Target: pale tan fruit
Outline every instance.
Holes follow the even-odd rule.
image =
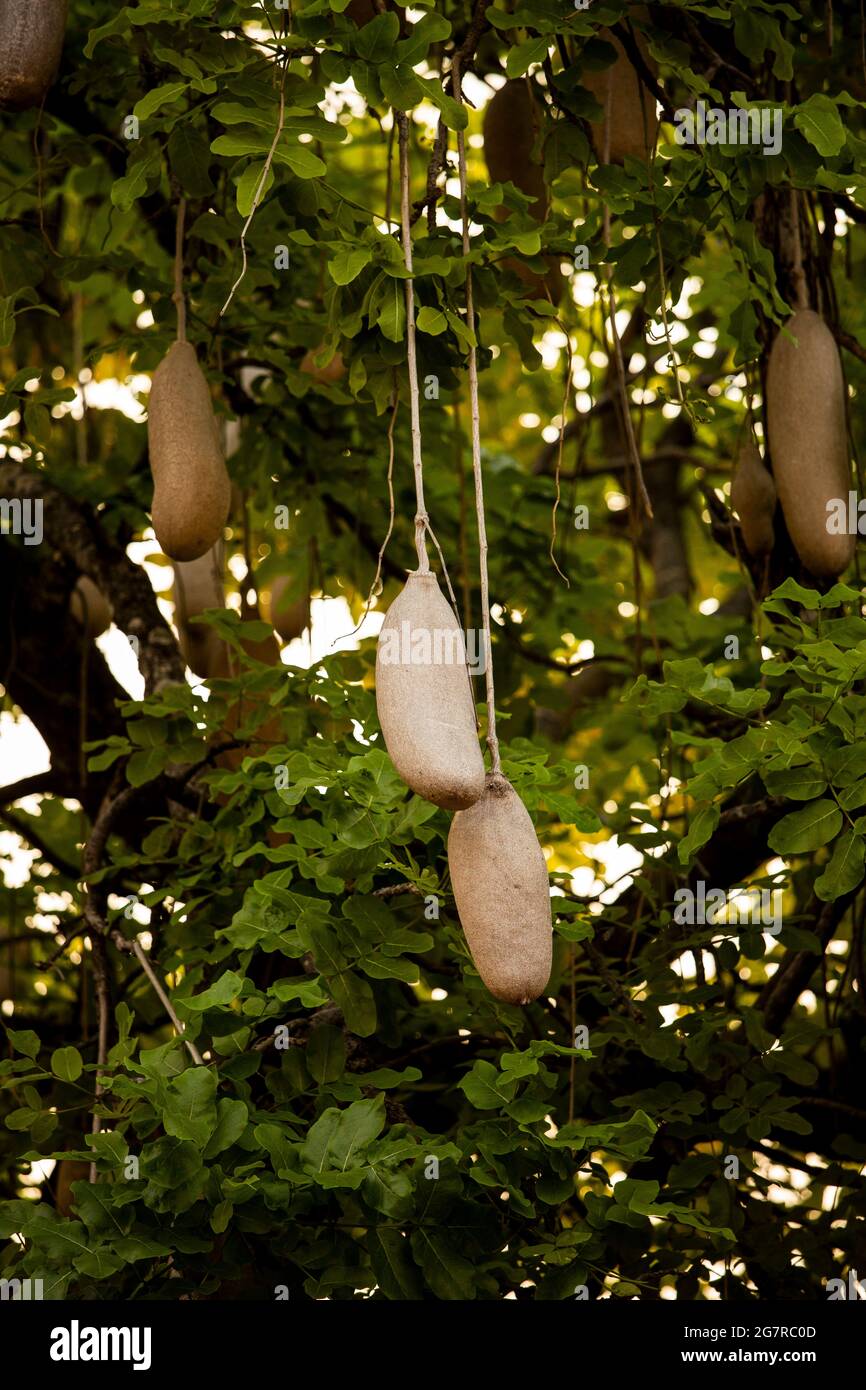
[[[267,704],[267,696],[252,693],[243,695],[241,700],[230,706],[223,731],[226,737],[233,738],[241,725],[248,723],[252,709]],[[241,645],[247,656],[271,666],[280,666],[280,649],[274,634],[270,633],[264,639],[256,641],[243,640]],[[282,726],[279,714],[275,711],[257,727],[254,737],[256,746],[273,744],[282,738]],[[242,668],[236,654],[225,644],[221,643],[221,653],[213,676],[220,677],[237,676]],[[229,750],[218,759],[218,765],[233,771],[239,769],[243,761],[254,749],[246,744],[239,748]],[[241,617],[244,622],[261,621],[261,615],[257,603],[250,604],[244,601],[241,610]]]
[[[75,1204],[75,1195],[71,1189],[73,1183],[86,1180],[89,1176],[89,1164],[80,1160],[63,1159],[59,1162],[56,1186],[55,1205],[59,1214],[65,1217],[69,1216]]]
[[[755,443],[750,438],[739,450],[731,490],[731,502],[739,518],[744,542],[749,553],[754,557],[764,556],[772,552],[775,542],[773,523],[777,497],[773,478],[765,467]]]
[[[225,643],[209,625],[190,621],[211,609],[225,609],[225,596],[223,584],[223,544],[219,542],[204,555],[193,561],[175,563],[173,596],[180,648],[187,665],[196,675],[205,680],[224,673],[225,657]]]
[[[40,105],[53,82],[59,65],[63,46],[67,13],[67,0],[0,0],[0,105],[16,109],[23,109]]]
[[[69,603],[70,614],[83,629],[88,638],[95,639],[104,633],[112,622],[112,609],[96,584],[86,575],[81,574],[70,596]]]
[[[488,990],[497,998],[513,1004],[528,1004],[542,993],[550,977],[552,961],[552,925],[548,874],[544,856],[529,814],[510,782],[501,774],[488,773],[483,796],[472,806],[455,814],[448,838],[448,861],[457,910],[475,966]]]
[[[790,537],[804,566],[816,577],[838,578],[854,558],[855,536],[827,532],[828,504],[835,499],[847,499],[850,475],[843,372],[835,339],[822,318],[810,309],[798,310],[778,334],[771,350],[766,377],[766,401],[770,454],[776,486]]]
[[[581,79],[583,86],[591,92],[603,109],[605,117],[591,126],[594,148],[599,161],[622,164],[627,154],[646,161],[656,141],[658,128],[655,98],[647,89],[627,56],[619,39],[608,29],[601,29],[597,37],[613,46],[617,54],[615,62],[604,70],[584,73]],[[658,69],[641,34],[636,34],[637,44],[648,67],[655,77]]]
[[[413,792],[438,805],[452,810],[472,806],[484,790],[484,764],[478,739],[473,697],[465,659],[465,643],[455,614],[441,592],[435,574],[410,573],[404,587],[387,612],[379,638],[376,667],[377,708],[386,746],[397,771]]]
[[[174,343],[154,374],[149,404],[148,427],[150,461],[155,487],[152,512],[155,534],[163,552],[173,560],[190,561],[201,557],[221,538],[230,508],[231,491],[207,382],[198,363],[195,348],[187,342]]]
[[[542,163],[534,152],[541,121],[540,113],[525,78],[508,81],[496,92],[485,109],[483,121],[484,155],[491,179],[498,183],[512,182],[520,191],[535,199],[530,210],[538,222],[545,221],[549,205],[549,193],[544,179]]]
[[[288,576],[278,576],[274,581],[271,589],[269,608],[269,621],[284,642],[289,642],[301,636],[310,627],[310,599],[308,594],[298,599],[287,598],[287,594],[291,587],[291,582]]]
[[[373,0],[351,0],[344,12],[358,27],[362,27],[375,18],[378,12]]]
[[[300,371],[311,378],[319,384],[334,384],[340,381],[346,374],[346,367],[342,354],[338,351],[327,365],[323,367],[317,367],[315,359],[323,349],[319,347],[308,351],[301,362]]]
[[[544,222],[548,214],[550,199],[543,173],[543,164],[534,152],[541,121],[540,110],[524,79],[507,81],[496,93],[486,107],[483,122],[484,150],[488,173],[494,182],[509,182],[534,199],[529,211],[539,223]],[[549,255],[546,259],[550,268],[544,276],[534,272],[519,258],[509,258],[503,263],[527,285],[531,297],[550,298],[555,305],[562,297],[564,284],[557,258]],[[507,208],[497,210],[498,220],[504,220],[508,216]]]

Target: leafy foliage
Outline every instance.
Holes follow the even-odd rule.
[[[790,293],[755,209],[797,186],[821,221],[819,279],[850,341],[851,440],[862,451],[864,305],[847,287],[862,275],[864,85],[854,45],[823,42],[824,7],[736,1],[652,5],[544,0],[490,6],[474,54],[474,80],[530,75],[544,101],[539,142],[553,206],[542,224],[514,185],[490,184],[479,147],[480,115],[457,104],[441,78],[471,29],[472,4],[391,6],[358,28],[344,0],[277,7],[212,0],[72,1],[63,69],[42,110],[4,119],[0,241],[0,419],[19,418],[0,446],[0,469],[22,462],[95,516],[108,542],[148,541],[150,482],[141,422],[95,401],[100,384],[150,373],[172,341],[175,202],[187,198],[189,326],[226,420],[241,420],[241,444],[228,464],[244,505],[228,530],[234,610],[207,620],[236,656],[233,676],[91,702],[83,723],[87,777],[15,808],[13,831],[42,852],[24,885],[0,887],[0,937],[28,936],[24,956],[0,939],[15,990],[0,1069],[2,1273],[42,1278],[50,1298],[269,1297],[412,1300],[636,1296],[814,1298],[841,1264],[864,1267],[863,934],[866,863],[866,625],[857,581],[815,587],[781,539],[770,586],[747,565],[726,507],[731,465],[771,327],[788,317]],[[551,868],[556,956],[546,997],[522,1010],[492,1000],[473,969],[454,909],[445,854],[449,816],[408,793],[384,752],[375,712],[372,641],[301,667],[252,655],[271,629],[237,616],[248,593],[288,573],[296,595],[344,596],[359,620],[388,524],[388,429],[394,395],[396,523],[384,571],[389,599],[413,554],[403,254],[393,233],[399,193],[388,153],[393,110],[412,108],[412,195],[422,200],[435,134],[467,128],[477,326],[467,323],[458,200],[449,177],[431,226],[420,208],[413,232],[418,341],[428,502],[469,627],[479,612],[465,395],[466,350],[478,332],[497,684],[505,735],[503,768],[530,809]],[[667,118],[654,161],[599,166],[587,124],[600,113],[580,77],[610,59],[597,33],[627,16],[647,41],[669,107],[766,101],[784,111],[783,150],[676,144]],[[88,884],[106,894],[108,928],[130,944],[139,933],[185,1033],[178,1037],[137,956],[109,942],[110,1048],[98,1071],[95,956],[79,864],[96,816],[81,809],[96,782],[125,805]],[[629,391],[658,518],[645,532],[609,405],[615,388],[603,298],[608,266],[621,312]],[[514,262],[543,275],[551,255],[570,271],[577,246],[588,249],[592,286],[576,271],[561,307],[528,295]],[[706,882],[730,895],[724,913],[681,923],[674,894]],[[784,896],[779,934],[734,909],[775,888]],[[34,589],[37,560],[4,535],[16,593]],[[665,589],[663,557],[671,535],[688,563],[686,583]],[[83,425],[68,412],[85,365],[95,386]],[[310,351],[321,369],[340,356],[347,370],[332,381],[303,367]],[[78,714],[79,669],[70,669],[63,697]],[[76,1163],[85,1167],[62,1202],[58,1175]],[[567,430],[560,477],[554,478],[558,428]],[[621,881],[603,868],[613,845]]]

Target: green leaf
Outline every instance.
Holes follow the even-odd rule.
[[[178,1139],[191,1141],[203,1148],[209,1141],[216,1127],[217,1117],[215,1101],[217,1078],[215,1072],[205,1067],[195,1067],[184,1072],[166,1086],[163,1114],[163,1122],[166,1133]]]
[[[422,1280],[418,1269],[412,1260],[410,1242],[402,1232],[384,1226],[371,1228],[368,1237],[368,1244],[371,1261],[379,1286],[387,1298],[393,1300],[421,1300],[423,1296]]]
[[[440,1299],[471,1301],[476,1297],[476,1282],[474,1266],[462,1256],[445,1234],[423,1228],[414,1232],[411,1238],[412,1252],[432,1292]]]
[[[813,147],[825,158],[831,158],[839,154],[846,143],[846,133],[835,102],[828,96],[819,93],[812,96],[795,111],[794,123]]]
[[[359,56],[370,63],[382,63],[389,58],[399,37],[400,25],[398,16],[392,12],[378,15],[361,29],[354,40],[355,48]]]
[[[264,199],[274,183],[275,177],[272,167],[268,169],[267,176],[263,178],[266,165],[264,161],[256,161],[245,170],[238,181],[236,189],[236,204],[239,214],[246,218],[252,212],[254,205],[258,206]]]
[[[827,781],[813,765],[777,771],[768,771],[762,774],[768,793],[773,796],[785,797],[791,800],[809,800],[821,796],[827,787]]]
[[[188,82],[172,82],[160,86],[153,89],[137,102],[133,109],[133,113],[140,121],[144,122],[162,106],[173,103],[188,90]]]
[[[330,260],[328,266],[329,273],[335,284],[343,287],[355,280],[372,259],[372,248],[363,245],[359,247],[350,247],[337,252]]]
[[[243,988],[244,978],[233,971],[225,971],[214,984],[197,995],[188,997],[178,1001],[186,1011],[201,1012],[210,1008],[218,1008],[227,1006],[237,998]]]
[[[521,76],[534,64],[541,63],[547,56],[550,46],[551,39],[545,36],[527,39],[510,49],[506,58],[506,71],[509,78],[513,79]]]
[[[14,1030],[7,1027],[5,1031],[10,1044],[14,1051],[35,1059],[38,1055],[41,1044],[37,1034],[31,1030]]]
[[[337,1169],[342,1172],[361,1165],[366,1148],[381,1132],[385,1124],[384,1102],[381,1095],[374,1099],[355,1102],[345,1110],[327,1109],[309,1129],[301,1150],[305,1165],[317,1173],[322,1173],[328,1169]]]
[[[866,840],[853,829],[848,829],[837,840],[830,860],[824,871],[815,882],[815,893],[822,901],[830,902],[858,887],[866,874]]]
[[[418,331],[431,335],[437,336],[446,330],[448,326],[448,322],[444,313],[440,310],[427,306],[423,306],[418,314],[416,324]]]
[[[419,79],[409,66],[398,64],[394,69],[385,64],[379,71],[379,78],[383,94],[389,105],[399,111],[409,110],[421,102],[424,96],[424,89]]]
[[[808,853],[826,844],[838,834],[842,824],[842,813],[833,801],[826,798],[808,803],[802,810],[785,815],[773,828],[768,837],[769,846],[779,854],[784,855]]]
[[[149,178],[158,171],[159,163],[158,156],[151,155],[147,157],[140,157],[134,162],[128,163],[126,175],[115,181],[111,188],[111,203],[122,211],[130,211],[136,201],[146,193]]]
[[[680,842],[678,846],[678,855],[680,863],[684,864],[688,862],[700,848],[709,841],[718,825],[720,817],[720,807],[714,804],[702,807],[698,810],[691,821],[688,833]]]
[[[509,1103],[513,1098],[516,1085],[516,1076],[504,1077],[491,1063],[481,1059],[474,1063],[472,1070],[457,1083],[472,1105],[479,1109],[497,1109]]]
[[[346,1046],[342,1030],[332,1025],[323,1024],[316,1027],[311,1031],[306,1052],[307,1065],[313,1077],[321,1084],[338,1080],[343,1074],[346,1057]]]
[[[68,1046],[54,1051],[51,1058],[51,1072],[62,1081],[69,1082],[74,1082],[81,1076],[83,1069],[83,1062],[78,1049],[73,1046]]]

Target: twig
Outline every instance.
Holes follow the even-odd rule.
[[[469,333],[468,364],[471,424],[472,457],[478,531],[482,626],[484,642],[487,721],[487,743],[491,756],[491,770],[495,775],[501,771],[500,754],[496,725],[495,696],[489,595],[488,554],[481,457],[479,389],[475,340],[475,320],[467,196],[467,172],[464,133],[459,129],[457,133],[462,229],[462,248],[466,266],[466,320]],[[456,102],[463,100],[459,53],[452,63],[453,93]]]
[[[801,310],[808,308],[809,300],[807,283],[804,268],[804,260],[798,197],[796,189],[792,186],[790,190],[790,213],[792,225],[794,261],[792,280],[794,284],[795,291],[796,309]]]
[[[262,197],[271,168],[277,146],[282,135],[285,121],[285,87],[288,68],[288,52],[283,63],[280,90],[278,123],[253,200],[251,208],[242,230],[240,242],[242,254],[242,269],[229,294],[225,303],[220,311],[219,318],[224,316],[247,272],[248,264],[246,237]]]
[[[14,783],[9,784],[0,788],[0,806],[7,806],[31,795],[57,793],[63,790],[58,777],[52,772],[48,771],[27,776]]]
[[[862,361],[866,361],[866,348],[857,341],[853,336],[842,330],[838,329],[836,333],[836,337],[839,344],[852,354]]]
[[[193,1060],[197,1066],[204,1066],[205,1064],[195,1045],[186,1035],[184,1027],[173,1008],[169,998],[151,965],[149,960],[138,940],[134,939],[131,944],[133,952],[156,993],[163,1005],[175,1029],[187,1048]]]
[[[420,414],[420,397],[417,372],[414,287],[409,195],[410,183],[408,133],[408,120],[405,112],[394,111],[399,133],[401,198],[401,225],[403,252],[408,277],[405,282],[407,361],[409,381],[413,465],[416,495],[415,538],[419,574],[428,574],[430,569],[424,534],[430,526],[424,499]]]
[[[76,881],[79,877],[79,870],[77,866],[65,860],[54,852],[36,830],[32,828],[28,823],[18,819],[15,815],[0,806],[0,820],[22,839],[26,841],[41,855],[42,859],[49,863],[66,876]]]
[[[110,1005],[110,997],[108,981],[108,960],[105,936],[94,932],[91,936],[91,956],[98,1008],[98,1029],[97,1064],[91,1133],[96,1136],[100,1131],[100,1118],[98,1112],[98,1103],[104,1093],[102,1076],[107,1060]],[[95,1157],[90,1166],[89,1181],[93,1185],[97,1180],[97,1170]]]
[[[562,570],[556,558],[555,551],[557,536],[557,514],[561,499],[562,464],[565,436],[567,410],[572,381],[573,359],[570,335],[566,327],[558,317],[557,322],[566,339],[567,363],[555,467],[555,484],[556,492],[551,521],[551,540],[549,554],[554,568],[569,588],[570,582]]]
[[[186,206],[186,199],[181,197],[178,204],[176,227],[176,237],[174,271],[174,288],[173,299],[177,313],[177,342],[186,343],[186,302],[184,292],[184,237]]]
[[[369,590],[364,610],[359,622],[347,637],[354,636],[361,628],[370,610],[373,598],[378,594],[385,554],[395,524],[395,501],[393,485],[393,469],[395,454],[394,431],[399,403],[399,393],[395,384],[391,414],[387,433],[389,454],[387,478],[389,497],[389,526],[385,537],[379,550],[375,577]],[[333,645],[347,639],[339,637],[334,639]]]

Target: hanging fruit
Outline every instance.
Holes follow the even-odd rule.
[[[55,78],[62,54],[67,14],[67,0],[0,0],[0,105],[18,110],[40,106]]]
[[[497,999],[523,1006],[540,996],[550,977],[552,961],[552,925],[548,871],[531,818],[511,783],[500,773],[491,773],[486,776],[483,796],[472,806],[454,816],[448,839],[448,861],[458,914],[474,963],[485,985]]]
[[[494,182],[510,182],[533,200],[529,213],[541,224],[547,219],[551,198],[544,177],[543,164],[535,152],[541,121],[541,105],[535,99],[525,78],[507,81],[496,93],[486,107],[483,121],[484,155],[490,177]],[[540,276],[519,259],[510,257],[504,262],[539,298],[548,296],[555,305],[561,299],[564,284],[557,257],[547,256],[548,272]],[[496,213],[500,221],[508,217],[508,209],[502,208]]]
[[[804,566],[816,577],[835,579],[846,570],[854,557],[855,537],[846,533],[833,535],[827,528],[829,503],[849,497],[850,473],[845,401],[845,385],[836,341],[821,316],[809,308],[798,309],[774,340],[766,375],[766,398],[769,445],[776,487],[790,537]]]
[[[658,127],[655,97],[647,88],[628,57],[622,44],[610,29],[600,29],[597,37],[614,47],[617,56],[613,64],[601,71],[584,71],[581,80],[583,86],[592,93],[604,111],[603,118],[591,124],[593,143],[597,158],[602,162],[622,164],[627,155],[647,161],[656,142]],[[657,66],[651,56],[643,36],[636,32],[636,42],[646,65],[654,77],[657,73]]]
[[[441,807],[454,810],[470,806],[481,796],[484,786],[484,766],[477,734],[474,704],[465,657],[464,638],[454,612],[440,590],[435,574],[411,572],[403,589],[388,609],[379,638],[376,667],[377,708],[385,742],[397,772],[414,792]]]
[[[112,623],[112,609],[97,585],[86,575],[81,574],[69,598],[69,610],[72,617],[83,629],[86,636],[90,639],[94,639],[102,635]]]
[[[174,561],[191,561],[202,557],[221,537],[228,517],[231,492],[207,382],[198,363],[195,347],[186,341],[175,341],[154,374],[148,413],[148,433],[150,464],[155,486],[152,509],[153,528],[162,551]]]
[[[777,498],[776,488],[772,477],[763,462],[755,442],[751,438],[739,449],[731,489],[731,502],[739,518],[744,542],[749,554],[755,557],[765,556],[772,552],[775,541],[773,522]]]
[[[223,582],[222,541],[194,561],[175,563],[173,594],[180,649],[187,665],[192,672],[205,681],[225,672],[225,643],[210,625],[191,621],[209,610],[226,608]]]

